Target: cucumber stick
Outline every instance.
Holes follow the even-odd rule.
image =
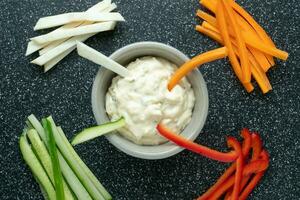
[[[92,127],[85,129],[74,137],[72,140],[72,145],[76,145],[84,142],[95,138],[103,135],[107,133],[111,132],[124,126],[125,126],[125,122],[124,118],[121,118],[116,121],[112,122],[111,122],[97,126]]]
[[[21,136],[19,140],[20,149],[23,157],[25,161],[30,168],[34,176],[35,176],[39,183],[46,193],[49,200],[56,200],[56,193],[53,186],[52,186],[51,182],[39,161],[32,150],[31,147],[26,138],[26,130]]]
[[[63,181],[63,179],[58,158],[56,145],[55,140],[53,134],[53,129],[49,121],[44,119],[43,118],[42,122],[46,135],[49,148],[49,152],[52,163],[53,173],[55,186],[56,196],[58,200],[65,200],[63,184],[62,179]]]
[[[91,200],[91,198],[89,194],[84,187],[76,175],[69,166],[65,159],[62,155],[60,151],[59,150],[57,151],[58,155],[59,161],[63,175],[70,187],[78,199]],[[28,118],[29,121],[32,125],[37,131],[42,140],[46,145],[47,143],[46,135],[44,129],[39,121],[34,115],[30,115]]]
[[[86,165],[79,156],[73,148],[66,137],[61,127],[57,127],[59,134],[65,145],[69,150],[72,155],[73,155],[77,162],[82,168],[85,172],[88,177],[93,183],[106,200],[111,200],[112,198],[112,197],[100,182]]]
[[[50,122],[51,128],[53,131],[53,135],[55,139],[55,141],[58,147],[62,154],[66,159],[70,166],[73,170],[86,189],[89,193],[93,199],[98,200],[105,200],[101,193],[99,192],[93,183],[87,176],[87,175],[82,168],[77,162],[73,155],[70,152],[63,141],[63,140],[58,132],[57,128],[51,116],[46,119]]]
[[[30,129],[27,135],[31,143],[33,149],[35,153],[45,170],[52,183],[53,187],[55,185],[53,173],[53,168],[50,155],[49,154],[46,147],[42,141],[41,140],[36,130],[34,129]],[[71,192],[69,187],[63,178],[63,185],[65,197],[66,200],[73,200],[74,198],[72,192]]]

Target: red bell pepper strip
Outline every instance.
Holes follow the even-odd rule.
[[[234,200],[238,200],[239,193],[240,189],[241,182],[243,177],[243,154],[242,149],[240,144],[236,139],[232,137],[228,137],[227,140],[228,146],[232,148],[239,154],[238,158],[236,162],[236,165],[235,180],[232,195],[231,194],[232,198],[230,199]]]
[[[254,176],[246,187],[241,194],[239,198],[241,200],[246,200],[249,195],[261,179],[263,176],[267,168],[264,171],[259,172]],[[260,156],[263,160],[267,161],[267,167],[269,166],[269,156],[267,152],[268,151],[263,150],[260,155]]]
[[[203,194],[199,197],[198,196],[197,200],[203,200],[207,198],[216,190],[217,190],[220,185],[230,177],[235,170],[236,168],[236,163],[233,163],[223,174],[212,187],[211,187]],[[251,144],[251,135],[248,129],[243,129],[241,132],[241,134],[244,139],[242,149],[244,156],[247,156],[250,150]]]
[[[243,130],[242,128],[241,135],[243,138],[244,139],[242,147],[243,156],[246,157],[248,156],[251,146],[252,140],[251,135],[249,129],[245,128]]]
[[[258,159],[261,153],[262,149],[262,142],[260,137],[259,134],[255,133],[252,133],[251,138],[252,138],[251,147],[253,151],[252,154],[252,156],[251,160],[255,160]]]
[[[229,189],[226,194],[224,198],[224,200],[229,200],[232,193],[232,189]]]
[[[251,136],[252,140],[251,138],[251,144],[252,154],[251,161],[257,160],[260,156],[262,149],[262,142],[260,137],[258,133],[252,133]],[[242,191],[244,187],[245,187],[248,182],[250,178],[250,176],[244,176],[243,179],[241,186],[240,191]]]
[[[217,151],[202,145],[193,142],[188,140],[181,136],[173,132],[163,125],[162,124],[158,124],[156,128],[160,134],[169,140],[182,147],[192,151],[208,158],[222,162],[230,162],[235,161],[238,155],[235,151],[228,152],[226,153]]]
[[[268,166],[268,161],[263,159],[258,159],[260,160],[252,161],[244,167],[243,172],[243,176],[246,176],[251,174],[260,172],[266,170]],[[217,199],[223,195],[226,191],[234,185],[235,181],[235,176],[233,175],[224,182],[221,185],[208,199]]]
[[[213,186],[209,188],[206,192],[196,199],[199,200],[204,200],[206,199],[211,195],[226,181],[232,174],[235,171],[236,167],[236,163],[233,163],[224,173],[217,181]]]

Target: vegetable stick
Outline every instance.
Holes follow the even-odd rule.
[[[44,72],[46,72],[50,70],[52,68],[59,62],[64,58],[76,48],[74,45],[73,47],[65,51],[57,56],[46,63],[44,65]]]
[[[117,5],[113,4],[109,4],[112,2],[109,0],[105,0],[103,1],[98,3],[87,10],[86,12],[97,11],[101,11],[114,8]],[[27,48],[26,53],[25,55],[27,56],[43,48],[48,45],[49,45],[49,43],[45,44],[38,44],[32,41],[31,40],[28,44]],[[53,31],[59,30],[62,30],[66,28],[71,28],[79,26],[83,22],[76,22],[74,23],[65,25]]]
[[[31,40],[41,44],[46,43],[65,38],[70,38],[68,37],[83,35],[92,33],[96,33],[105,31],[112,30],[115,26],[116,22],[101,22],[103,23],[99,23],[82,26],[77,27],[63,30],[58,30],[58,31],[39,36],[32,38],[31,39]]]
[[[241,146],[237,139],[236,139],[232,137],[228,137],[227,140],[228,146],[233,148],[239,155],[238,159],[236,161],[236,167],[234,183],[232,195],[232,200],[238,200],[239,192],[240,192],[241,182],[243,177],[244,159]]]
[[[26,163],[30,168],[35,177],[38,181],[41,186],[46,193],[49,200],[55,200],[56,198],[56,194],[54,189],[44,169],[32,150],[30,145],[27,140],[26,137],[27,130],[24,130],[24,131],[19,140],[19,144],[22,155]]]
[[[250,93],[254,88],[252,84],[250,83],[244,83],[243,80],[242,75],[242,71],[239,63],[233,49],[230,39],[226,23],[225,18],[223,7],[220,1],[218,4],[218,10],[216,18],[218,23],[218,25],[220,28],[220,32],[222,37],[224,41],[224,45],[227,47],[228,51],[228,57],[232,64],[232,67],[236,75],[248,93]]]
[[[214,27],[216,28],[218,26],[217,23],[216,18],[205,12],[200,10],[197,11],[197,16],[204,20],[205,21],[206,21]]]
[[[81,199],[92,200],[92,199],[89,194],[83,186],[75,174],[69,166],[65,159],[62,155],[58,149],[58,154],[59,162],[61,166],[62,172],[67,182],[72,190],[75,194],[78,199]],[[45,144],[47,144],[47,140],[46,135],[44,129],[41,124],[33,114],[29,116],[28,119],[31,124],[38,133],[41,138]]]
[[[263,92],[263,93],[267,93],[270,89],[272,89],[271,85],[265,73],[261,70],[258,69],[260,69],[259,64],[257,67],[257,64],[253,56],[249,51],[248,54],[251,65],[255,66],[253,67],[251,67],[251,71],[254,77],[254,78],[258,83]],[[217,33],[211,30],[205,28],[201,26],[196,26],[196,30],[210,37],[219,43],[223,45],[223,41],[219,33]],[[235,45],[235,41],[233,41],[233,47],[234,51],[238,56],[238,53]]]
[[[106,123],[107,124],[102,124],[97,126],[91,127],[85,129],[79,133],[72,139],[71,144],[74,146],[81,143],[91,140],[95,138],[111,132],[120,128],[126,125],[125,119],[123,118],[118,119],[118,120]]]
[[[215,49],[210,51],[208,51],[193,58],[185,63],[179,68],[174,73],[169,81],[168,86],[168,90],[170,91],[179,83],[181,79],[185,76],[191,71],[195,68],[202,64],[209,62],[226,57],[228,54],[227,48],[226,47],[222,47],[222,48]]]
[[[252,47],[248,47],[248,48],[255,58],[257,62],[261,65],[262,69],[263,67],[265,72],[269,69],[270,65],[270,64],[264,55],[264,54],[257,50]],[[205,21],[203,21],[202,26],[202,27],[210,30],[219,34],[220,33],[219,30],[209,23]],[[218,42],[220,43],[219,40]],[[196,28],[197,30],[197,27]]]
[[[121,14],[117,13],[106,13],[86,12],[75,12],[71,13],[68,13],[52,16],[41,18],[38,21],[35,27],[34,26],[34,30],[38,30],[55,27],[66,24],[74,22],[78,22],[87,21],[94,22],[115,21],[124,21],[124,19]]]
[[[252,47],[248,47],[259,63],[264,69],[264,71],[266,71],[275,63],[269,63],[268,59],[266,57],[271,55],[265,55],[259,51],[258,51]],[[213,31],[219,32],[217,28],[216,20],[215,17],[212,16],[202,11],[197,11],[197,15],[204,20],[205,20],[202,25],[203,26],[210,29],[210,28],[205,26],[208,25],[204,23],[207,22],[213,27],[217,30],[215,30]],[[257,37],[256,36],[256,32],[248,25],[244,24],[241,18],[237,17],[238,24],[244,29],[243,31],[251,33],[251,37],[255,37],[257,40],[261,40]],[[232,37],[232,31],[229,27],[229,33]],[[245,41],[249,46],[247,39],[248,38],[247,36]]]
[[[237,21],[233,13],[234,12],[230,4],[226,3],[229,2],[225,0],[221,0],[225,14],[226,12],[227,14],[228,15],[224,14],[229,17],[229,26],[231,26],[233,31],[234,36],[236,41],[239,53],[239,57],[240,63],[242,70],[243,76],[243,80],[245,83],[249,83],[251,80],[251,70],[249,65],[249,61],[247,55],[246,49],[246,45],[240,29],[238,28]]]
[[[65,198],[63,184],[63,179],[60,166],[58,157],[57,152],[56,143],[54,139],[53,132],[51,125],[49,121],[45,119],[43,119],[42,122],[46,134],[49,150],[48,148],[49,152],[51,158],[52,164],[53,173],[55,186],[56,196],[57,199],[64,200]]]
[[[98,190],[103,196],[106,200],[111,200],[112,198],[110,194],[108,192],[87,166],[82,160],[76,152],[72,146],[69,142],[64,133],[61,127],[57,127],[59,133],[61,138],[65,144],[69,151],[74,157],[77,162],[81,167],[83,169],[87,176],[93,183]]]
[[[66,146],[58,131],[56,126],[51,116],[46,118],[49,120],[52,128],[53,130],[53,135],[55,139],[56,145],[57,143],[58,148],[61,152],[64,157],[68,162],[71,167],[79,179],[85,187],[93,199],[104,200],[105,200],[101,193],[98,191],[96,187],[93,183],[87,176],[85,172],[80,165],[79,166],[75,158],[68,148]]]
[[[170,129],[163,125],[164,124],[159,123],[156,127],[157,131],[164,137],[170,141],[178,145],[195,153],[199,154],[208,158],[222,162],[231,162],[236,160],[238,155],[236,151],[222,152],[218,151],[194,142],[189,140],[177,133],[172,132]]]
[[[56,47],[60,44],[68,39],[69,38],[63,38],[65,39],[58,40],[51,42],[50,43],[50,44],[46,46],[42,49],[39,51],[39,54],[40,56],[44,54],[52,49]]]
[[[53,167],[50,156],[45,145],[41,140],[36,130],[34,129],[30,129],[27,135],[31,143],[32,148],[36,154],[37,157],[41,163],[45,170],[49,178],[53,185],[54,185]],[[63,178],[63,185],[65,197],[65,199],[69,200],[73,200],[74,198],[71,191],[69,187]]]
[[[87,12],[95,11],[99,11],[104,13],[106,12],[110,12],[118,7],[116,5],[115,3],[112,4],[111,5],[109,0],[104,0],[104,1],[97,4],[86,11]],[[62,42],[67,40],[67,38],[64,38],[64,39],[53,42],[46,46],[44,49],[40,50],[39,54],[42,55],[52,49],[58,46],[61,42],[58,41],[62,41]],[[85,23],[79,22],[81,24],[78,26],[88,25],[94,23],[92,22],[83,22]],[[50,68],[51,68],[66,56],[69,55],[65,53],[64,56],[60,56],[60,60],[57,62],[52,66]],[[69,25],[65,25],[62,27],[66,27]],[[74,27],[69,27],[69,28],[73,28]],[[70,50],[69,54],[71,52]],[[49,67],[47,67],[45,68],[49,68]],[[53,61],[52,64],[54,63]],[[77,26],[73,26],[75,27]],[[56,60],[58,60],[57,58]],[[47,69],[46,71],[48,71]]]
[[[41,66],[43,65],[57,56],[66,51],[70,49],[75,46],[76,46],[76,41],[84,41],[90,37],[96,34],[97,33],[92,33],[94,34],[90,34],[73,37],[64,42],[56,47],[52,49],[46,53],[32,61],[30,62]]]
[[[28,43],[26,51],[25,56],[27,56],[37,51],[50,44],[50,43],[39,44],[33,41],[29,41],[29,43]]]
[[[232,1],[231,4],[234,9],[239,15],[239,16],[242,20],[246,20],[255,30],[256,32],[259,36],[264,42],[272,47],[275,47],[275,45],[271,39],[267,34],[265,30],[257,23],[249,13],[236,3]],[[216,8],[217,2],[216,0],[201,0],[200,3],[204,6],[210,10],[214,13],[216,12]],[[274,62],[272,59],[271,64],[275,63]]]
[[[121,76],[125,77],[130,73],[129,70],[118,63],[107,57],[101,53],[90,47],[86,45],[81,42],[77,42],[77,50],[79,55],[91,61],[108,69],[116,73]]]

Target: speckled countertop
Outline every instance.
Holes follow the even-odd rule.
[[[36,66],[29,63],[33,57],[24,57],[27,39],[39,33],[33,31],[33,26],[39,17],[71,11],[83,11],[98,1],[94,0],[55,0],[49,1],[27,0],[23,1],[13,0],[1,0],[0,5],[0,81],[0,199],[42,199],[41,193],[30,172],[22,160],[18,148],[18,138],[22,130],[26,116],[33,113],[40,117],[52,114],[57,122],[62,126],[69,137],[85,127],[95,124],[90,103],[91,86],[98,67],[79,57],[74,52],[65,59],[53,70],[45,74]],[[264,96],[257,89],[251,94],[246,94],[235,78],[227,61],[221,60],[205,65],[201,69],[208,86],[210,103],[207,123],[196,141],[223,150],[225,146],[225,135],[238,135],[238,131],[244,126],[261,133],[266,147],[271,155],[271,165],[261,183],[252,194],[250,199],[300,199],[300,140],[300,123],[299,119],[300,101],[300,60],[299,49],[300,5],[298,0],[283,1],[269,0],[261,1],[238,1],[249,10],[269,33],[279,47],[289,52],[290,56],[287,62],[280,62],[268,73],[274,90]],[[157,200],[168,199],[193,199],[206,190],[227,166],[207,159],[186,151],[167,159],[153,161],[137,159],[126,155],[115,148],[104,138],[100,138],[75,148],[116,199],[153,199]],[[163,1],[153,0],[119,0],[115,2],[128,22],[118,25],[114,32],[100,34],[89,39],[86,43],[108,55],[124,45],[139,41],[158,41],[172,45],[190,56],[218,47],[216,43],[194,31],[194,26],[198,21],[194,14],[199,5],[196,0],[167,0]]]

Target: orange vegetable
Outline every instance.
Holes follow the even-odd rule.
[[[176,71],[175,72],[171,78],[168,84],[168,90],[171,91],[175,86],[175,85],[179,83],[179,81],[191,71],[195,68],[202,64],[209,62],[226,57],[227,55],[227,48],[223,47],[221,48],[216,49],[209,51],[208,51],[193,58],[189,61],[185,63]]]
[[[266,75],[259,65],[257,63],[255,59],[251,53],[249,52],[247,52],[248,58],[249,56],[250,64],[254,67],[251,67],[251,71],[253,75],[253,76],[258,83],[264,94],[265,93],[266,93],[272,89],[271,85]],[[216,30],[216,29],[206,22],[203,22],[202,27],[200,26],[196,26],[196,30],[206,35],[207,35],[221,44],[223,44],[223,42],[221,36],[217,33],[212,30]],[[235,45],[236,45],[235,41],[231,41],[233,42],[233,47],[234,51],[238,56],[238,53]],[[207,30],[204,26],[208,28],[211,30]]]
[[[234,12],[229,1],[223,0],[221,0],[223,7],[225,13],[227,13],[223,15],[226,16],[225,21],[228,19],[228,25],[232,28],[234,37],[235,38],[239,54],[239,58],[241,65],[243,76],[243,82],[248,83],[251,81],[251,70],[249,66],[249,61],[247,55],[246,47],[243,35],[242,35],[241,31],[238,26],[237,21],[233,12]]]

